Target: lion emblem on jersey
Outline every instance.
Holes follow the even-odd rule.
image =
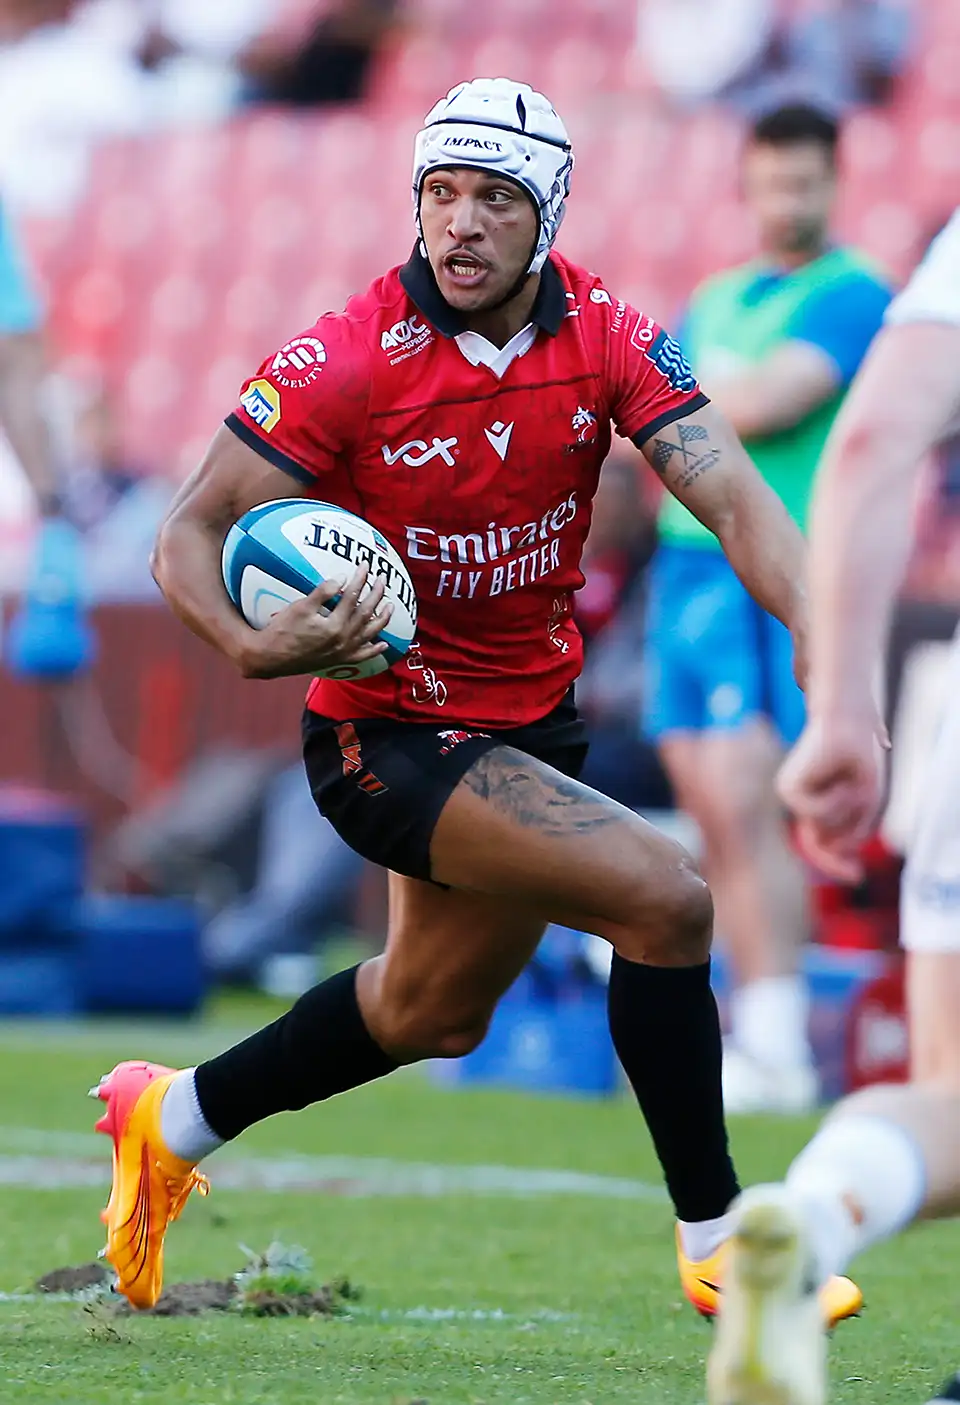
[[[577,437],[577,444],[591,444],[596,438],[596,417],[590,410],[578,405],[577,410],[572,418],[572,428]]]

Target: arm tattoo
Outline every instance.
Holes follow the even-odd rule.
[[[701,425],[681,422],[678,426],[679,443],[655,437],[651,464],[660,477],[665,477],[667,469],[676,454],[681,454],[676,485],[685,488],[689,486],[720,459],[720,451],[714,448],[702,454],[690,446],[700,441],[709,440],[709,432]]]
[[[511,747],[498,747],[484,754],[465,775],[464,782],[473,793],[490,803],[496,811],[525,828],[535,828],[546,836],[556,838],[581,835],[624,821],[623,811],[614,802],[556,771],[551,767]]]

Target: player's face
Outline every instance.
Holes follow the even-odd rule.
[[[481,311],[499,303],[521,277],[531,258],[538,234],[537,216],[531,201],[515,182],[473,170],[457,168],[435,171],[425,179],[421,196],[420,215],[425,247],[441,294],[450,305],[464,313]]]
[[[781,147],[759,143],[748,148],[744,162],[744,197],[757,221],[763,246],[769,253],[788,255],[814,251],[825,240],[835,191],[835,174],[827,148],[816,142],[801,142]]]

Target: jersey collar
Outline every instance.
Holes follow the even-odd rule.
[[[440,293],[428,260],[422,256],[417,246],[407,263],[400,270],[399,276],[403,288],[422,314],[441,335],[451,339],[466,330],[462,316],[445,301]],[[552,260],[548,258],[541,271],[539,287],[531,315],[531,322],[552,336],[557,336],[567,311],[566,293],[558,272]]]

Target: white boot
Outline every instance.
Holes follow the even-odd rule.
[[[801,1211],[788,1190],[780,1184],[748,1189],[733,1205],[734,1224],[720,1313],[707,1369],[708,1405],[826,1405],[826,1339],[812,1256]]]

